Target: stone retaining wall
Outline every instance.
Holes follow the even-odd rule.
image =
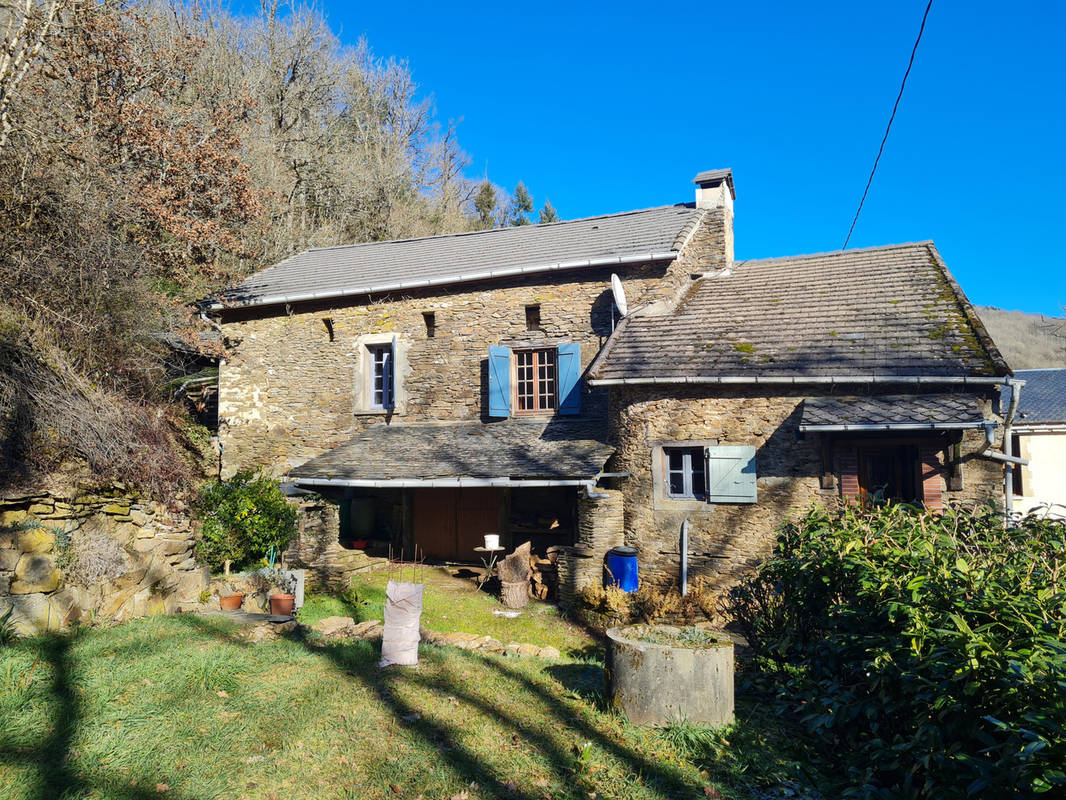
[[[197,536],[189,520],[182,513],[136,495],[121,485],[94,489],[78,484],[71,487],[0,495],[0,615],[14,606],[12,619],[17,631],[24,634],[57,629],[76,621],[117,621],[148,614],[173,612],[182,603],[195,603],[209,582],[206,569],[198,567],[191,553]],[[93,580],[82,579],[88,573]]]

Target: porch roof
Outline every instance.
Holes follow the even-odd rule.
[[[976,396],[963,394],[925,394],[921,395],[890,395],[863,397],[817,397],[805,399],[799,428],[801,432],[897,430],[946,430],[982,427],[986,424],[994,424],[994,420],[986,420]]]
[[[299,485],[417,486],[434,482],[438,485],[543,485],[545,481],[585,484],[599,474],[614,449],[605,443],[606,432],[600,425],[584,421],[561,421],[555,419],[531,421],[511,420],[486,424],[480,422],[373,425],[348,442],[289,471],[288,478]]]

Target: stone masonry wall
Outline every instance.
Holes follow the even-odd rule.
[[[574,547],[559,548],[557,561],[559,598],[562,605],[571,606],[579,592],[587,586],[603,586],[605,559],[609,549],[624,544],[624,505],[622,492],[615,490],[598,490],[595,496],[580,495],[578,502],[578,530]]]
[[[34,493],[8,493],[0,497],[0,615],[13,606],[12,620],[20,633],[54,630],[76,621],[118,621],[147,614],[172,612],[185,603],[194,604],[207,583],[206,569],[198,568],[191,554],[196,535],[187,518],[159,504],[133,495],[121,486],[98,490],[73,486]],[[74,554],[86,552],[81,558],[107,567],[105,577],[88,585],[78,582],[75,576],[86,573],[74,561]]]
[[[648,264],[568,271],[474,284],[462,284],[411,293],[272,308],[236,309],[222,313],[222,325],[231,353],[220,368],[219,418],[224,476],[244,467],[265,466],[278,475],[344,442],[370,424],[383,421],[474,420],[484,417],[487,349],[491,345],[530,346],[580,342],[583,368],[587,368],[611,332],[612,300],[608,281],[613,271],[622,278],[631,310],[650,302],[674,300],[690,282],[690,275],[716,266],[726,237],[724,211],[714,211],[694,230],[680,257],[669,265]],[[395,413],[367,412],[360,395],[366,344],[387,342],[397,335],[402,388]],[[604,417],[606,413],[606,392],[585,390],[582,414]],[[540,304],[541,333],[526,331],[525,305]],[[423,313],[435,314],[435,337],[428,337]]]
[[[834,459],[835,488],[820,489],[822,462],[820,435],[809,434],[801,439],[798,432],[803,398],[818,391],[764,387],[616,387],[612,391],[612,441],[619,448],[609,470],[631,473],[617,483],[625,495],[626,545],[638,547],[641,579],[661,585],[676,584],[679,574],[681,521],[690,520],[689,579],[703,576],[715,587],[727,586],[768,556],[776,539],[776,529],[790,513],[803,510],[814,501],[833,508],[841,502],[840,463]],[[685,442],[756,446],[758,503],[752,504],[718,505],[697,501],[669,500],[653,475],[653,460],[660,453],[659,446]],[[985,442],[981,431],[967,431],[962,441],[963,489],[947,492],[943,468],[939,479],[944,502],[966,506],[1002,497],[1001,468],[993,462],[975,457]]]

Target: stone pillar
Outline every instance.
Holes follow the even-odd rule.
[[[573,605],[578,593],[587,586],[602,586],[603,570],[606,554],[611,548],[624,544],[624,509],[622,492],[618,490],[597,489],[596,494],[603,497],[580,496],[578,503],[578,523],[575,547],[560,550],[557,565],[560,603],[565,606]]]

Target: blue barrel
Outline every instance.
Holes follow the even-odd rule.
[[[639,586],[637,555],[637,549],[633,547],[620,546],[611,549],[607,556],[607,567],[615,585],[625,592],[635,592]]]

